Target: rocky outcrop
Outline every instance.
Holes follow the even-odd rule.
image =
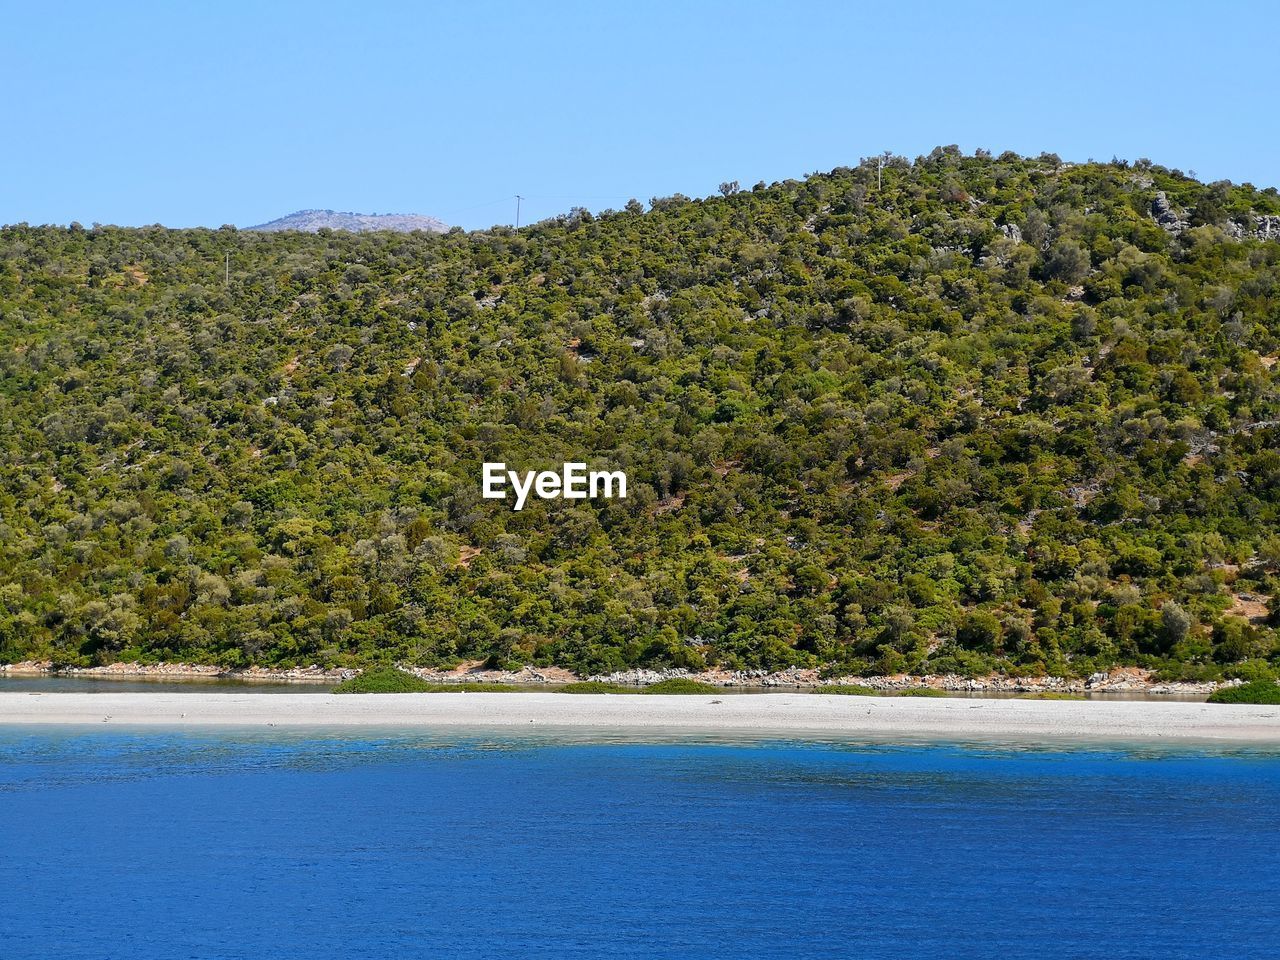
[[[213,665],[170,663],[143,664],[139,663],[121,663],[92,667],[55,667],[47,661],[26,661],[0,666],[0,675],[21,676],[51,675],[72,677],[181,679],[220,679],[260,681],[338,682],[356,676],[361,671],[351,668],[324,668],[317,665],[289,668],[256,667],[229,669]]]
[[[770,688],[819,688],[826,685],[855,685],[886,692],[925,688],[961,693],[1132,693],[1177,696],[1204,696],[1221,687],[1238,685],[1241,681],[1156,683],[1147,670],[1120,669],[1107,673],[1095,673],[1085,680],[1057,677],[1017,677],[994,675],[977,679],[955,675],[845,677],[821,677],[815,669],[792,668],[779,673],[759,670],[692,672],[678,669],[656,670],[636,669],[589,677],[596,681],[643,686],[674,678],[689,678],[719,687]]]
[[[927,688],[959,693],[1127,693],[1178,696],[1205,696],[1222,687],[1240,685],[1239,679],[1220,682],[1156,682],[1149,671],[1136,668],[1119,668],[1107,673],[1095,673],[1086,678],[991,676],[975,678],[949,674],[920,676],[909,675],[823,677],[817,669],[795,667],[780,671],[753,670],[692,672],[681,669],[635,669],[588,677],[592,680],[643,687],[674,678],[689,678],[718,687],[752,689],[808,689],[831,685],[855,685],[885,692]],[[200,679],[289,682],[339,682],[361,673],[355,668],[325,668],[315,665],[291,668],[254,667],[230,670],[212,665],[168,663],[147,664],[120,663],[97,667],[54,669],[49,662],[29,661],[0,666],[0,676],[33,676],[44,675],[109,678]],[[497,683],[539,687],[575,682],[580,677],[562,668],[525,666],[517,670],[493,670],[474,662],[451,669],[424,668],[405,665],[399,667],[432,683]]]
[[[1254,215],[1249,218],[1251,225],[1247,226],[1240,223],[1235,220],[1228,220],[1220,227],[1228,237],[1239,240],[1248,239],[1271,240],[1280,240],[1280,216],[1264,215]]]
[[[402,669],[432,683],[491,683],[537,685],[569,683],[579,678],[570,671],[558,667],[536,668],[527,665],[515,671],[487,669],[475,666],[465,666],[449,670],[401,665]]]
[[[1238,240],[1254,239],[1265,240],[1280,240],[1280,216],[1265,214],[1250,214],[1244,223],[1234,219],[1226,220],[1218,226],[1227,237]],[[1163,191],[1157,191],[1151,205],[1151,216],[1162,228],[1172,236],[1177,236],[1190,228],[1190,222],[1172,204]]]
[[[1158,191],[1151,205],[1151,215],[1160,226],[1170,234],[1175,236],[1181,233],[1189,227],[1189,221],[1179,216],[1168,199],[1164,191]]]
[[[450,228],[445,223],[432,217],[413,214],[365,214],[313,209],[299,211],[266,223],[244,228],[251,231],[268,232],[293,231],[315,233],[322,229],[356,232],[388,231],[395,232],[445,232]]]

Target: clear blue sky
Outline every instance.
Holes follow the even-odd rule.
[[[0,157],[0,221],[249,226],[303,207],[429,214],[469,228],[512,221],[514,193],[525,194],[525,221],[583,205],[595,210],[676,192],[705,196],[723,180],[772,181],[847,164],[886,149],[914,157],[940,143],[1033,153],[1052,151],[1072,160],[1146,157],[1211,178],[1280,186],[1279,76],[1276,57],[1280,13],[1267,3],[1010,3],[832,2],[725,3],[379,2],[36,3],[0,0],[0,77],[7,92]]]

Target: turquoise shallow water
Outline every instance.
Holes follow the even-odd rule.
[[[1258,751],[1080,750],[805,742],[618,742],[466,736],[435,737],[357,732],[190,732],[0,729],[0,955],[6,958],[589,957],[1275,957],[1280,951],[1280,872],[1275,868],[1280,829],[1280,755]]]

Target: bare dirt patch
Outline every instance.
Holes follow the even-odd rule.
[[[1269,613],[1268,603],[1266,598],[1253,594],[1242,593],[1231,595],[1233,603],[1226,613],[1230,615],[1241,617],[1255,623],[1261,622],[1266,619]]]
[[[895,491],[900,488],[903,483],[914,475],[912,471],[907,471],[888,475],[884,479],[885,485],[890,489]]]

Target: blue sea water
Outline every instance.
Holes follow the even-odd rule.
[[[643,742],[337,732],[0,730],[0,958],[318,958],[357,957],[986,958],[1275,957],[1280,955],[1280,756],[1255,751],[983,748],[956,745],[817,742]]]

